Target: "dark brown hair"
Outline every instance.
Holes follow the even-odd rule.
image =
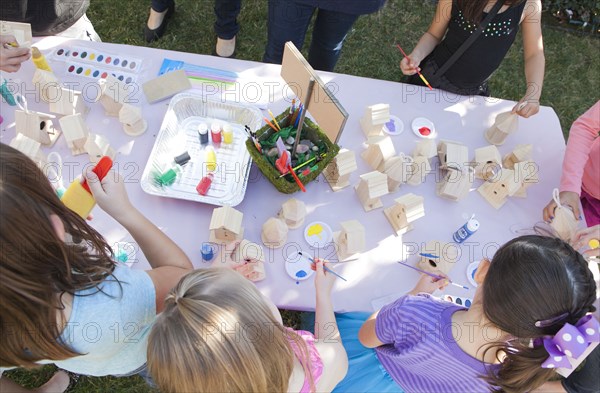
[[[574,324],[587,313],[595,311],[596,285],[586,260],[567,243],[557,238],[530,235],[513,239],[501,247],[496,253],[491,263],[483,285],[483,310],[490,322],[512,337],[508,342],[499,343],[495,348],[506,354],[499,371],[489,376],[488,381],[498,392],[528,392],[538,387],[555,374],[554,369],[545,369],[540,366],[549,356],[543,345],[531,346],[532,340],[548,335],[554,335],[567,323]],[[564,314],[565,316],[543,327],[536,327],[536,322],[549,320]]]
[[[79,355],[60,341],[61,329],[65,322],[61,317],[63,308],[60,298],[63,293],[73,294],[77,291],[96,287],[110,275],[114,269],[111,249],[104,239],[80,217],[69,209],[61,202],[44,174],[33,161],[20,152],[4,144],[0,144],[0,345],[0,367],[20,366],[27,367],[36,366],[35,362],[42,359],[60,360]],[[77,244],[62,241],[57,235],[49,218],[50,214],[55,214],[63,221],[65,232],[82,241]]]
[[[478,24],[481,22],[483,13],[489,1],[487,0],[457,0],[457,4],[459,8],[462,12],[465,19],[472,22]],[[518,5],[527,0],[504,0],[504,4],[512,7]]]

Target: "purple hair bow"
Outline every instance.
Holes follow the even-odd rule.
[[[592,343],[596,343],[600,342],[600,323],[590,314],[581,318],[575,326],[567,323],[553,336],[547,337],[543,339],[543,344],[550,356],[542,363],[542,368],[562,368],[571,369],[571,363],[568,358],[578,359]]]

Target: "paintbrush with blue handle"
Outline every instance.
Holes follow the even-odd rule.
[[[442,279],[448,280],[449,284],[462,288],[466,290],[469,290],[469,288],[463,285],[454,282],[448,278],[443,276],[428,272],[419,268],[413,266],[405,263],[401,261],[398,261],[398,263],[405,266],[425,274],[430,276],[439,280],[444,280]]]

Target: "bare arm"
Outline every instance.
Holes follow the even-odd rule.
[[[358,336],[360,341],[362,345],[368,348],[374,348],[383,345],[384,343],[380,341],[376,334],[375,326],[377,317],[379,310],[370,316],[360,328]]]
[[[119,222],[132,236],[144,253],[153,270],[147,272],[153,281],[155,287],[157,312],[162,311],[164,298],[167,293],[179,280],[183,276],[193,269],[191,262],[185,253],[166,235],[131,204],[127,196],[123,183],[123,179],[114,172],[109,173],[100,183],[97,176],[93,172],[89,171],[85,174],[89,186],[99,206]]]
[[[440,43],[444,36],[451,18],[452,0],[439,0],[437,8],[433,20],[427,31],[422,36],[409,56],[410,61],[405,58],[400,62],[400,68],[405,75],[412,75],[416,73],[418,67],[423,59],[432,52],[435,47]]]
[[[541,25],[541,0],[528,0],[524,10],[525,15],[521,24],[522,28],[525,70],[525,75],[527,83],[527,92],[513,109],[513,111],[524,117],[529,117],[535,114],[539,111],[539,102],[542,90],[545,71],[545,61]]]

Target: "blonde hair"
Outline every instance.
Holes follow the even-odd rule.
[[[184,276],[165,299],[165,309],[157,319],[149,336],[147,359],[148,371],[162,392],[265,392],[269,391],[286,392],[293,367],[293,352],[289,342],[293,340],[302,351],[302,364],[314,392],[314,382],[310,371],[310,363],[306,345],[301,337],[281,325],[256,287],[237,272],[220,268],[199,269]]]

